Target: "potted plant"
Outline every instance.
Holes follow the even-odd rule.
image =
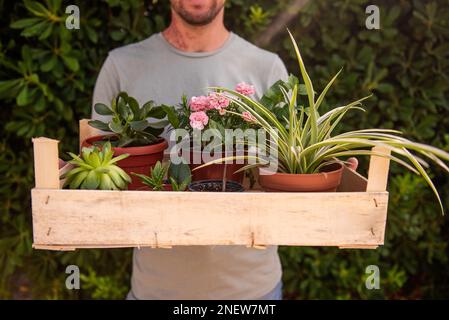
[[[276,158],[253,156],[257,160],[241,169],[259,167],[259,181],[262,187],[269,191],[334,191],[340,182],[343,163],[340,157],[375,155],[389,158],[415,173],[423,177],[435,194],[443,212],[442,202],[436,189],[425,168],[429,166],[426,160],[431,160],[449,173],[449,169],[443,161],[449,161],[449,153],[432,146],[411,141],[401,136],[401,131],[384,129],[369,129],[349,131],[333,135],[334,130],[349,110],[364,110],[360,103],[368,97],[332,109],[324,114],[319,114],[319,109],[328,91],[341,71],[337,73],[325,87],[319,96],[315,96],[315,90],[304,64],[295,39],[290,35],[304,84],[300,86],[293,76],[286,82],[278,80],[259,102],[234,90],[218,87],[213,89],[228,93],[227,97],[242,110],[250,114],[257,124],[267,133],[272,141],[264,142],[264,148],[277,151]],[[370,149],[377,146],[391,150],[391,155],[376,153]],[[277,170],[269,173],[266,166],[272,161],[278,161]],[[298,99],[300,93],[304,93],[307,99]]]
[[[178,164],[170,163],[161,163],[159,160],[151,170],[149,176],[143,174],[131,173],[135,176],[139,177],[144,185],[148,187],[153,191],[185,191],[187,187],[191,181],[191,174],[190,169],[188,165],[183,163]]]
[[[70,153],[69,154],[73,159],[68,162],[75,167],[61,176],[61,179],[65,179],[64,183],[64,187],[72,189],[90,189],[113,190],[125,190],[131,181],[131,179],[127,173],[115,164],[123,160],[129,156],[128,154],[122,154],[114,158],[110,142],[106,142],[101,149],[96,146],[83,148],[80,156]]]
[[[116,163],[129,174],[132,172],[144,174],[148,173],[155,163],[162,160],[164,151],[168,146],[167,141],[159,136],[170,122],[165,118],[170,109],[162,106],[155,106],[154,101],[148,101],[140,107],[137,101],[132,97],[128,96],[125,92],[121,92],[112,102],[110,108],[101,102],[94,105],[95,110],[98,114],[111,117],[109,122],[94,120],[89,121],[89,125],[106,132],[106,134],[92,137],[82,142],[82,146],[91,146],[94,144],[101,144],[108,140],[111,144],[114,155],[129,154],[129,157]],[[133,178],[129,186],[130,191],[143,186],[139,179]]]
[[[197,96],[191,97],[189,101],[186,96],[183,96],[181,105],[176,110],[178,119],[176,129],[185,129],[188,134],[187,140],[189,153],[187,156],[183,155],[189,164],[192,171],[192,181],[209,180],[220,180],[224,179],[241,183],[243,179],[243,172],[235,172],[244,166],[244,161],[228,163],[214,163],[213,165],[196,169],[205,163],[205,154],[216,159],[237,154],[233,144],[233,151],[226,153],[224,142],[226,135],[226,129],[244,129],[256,126],[252,119],[246,118],[238,112],[238,106],[218,91],[205,96]],[[250,95],[254,94],[254,87],[245,83],[241,83],[236,86],[236,89],[243,94]],[[212,134],[211,141],[204,141],[200,140],[201,134],[208,131]]]

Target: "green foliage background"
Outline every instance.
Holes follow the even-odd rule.
[[[31,136],[46,136],[60,139],[62,152],[76,150],[78,142],[77,119],[89,117],[93,86],[102,63],[110,49],[143,39],[163,29],[169,20],[168,1],[117,0],[73,1],[48,0],[44,1],[0,1],[0,115],[2,120],[0,139],[0,298],[123,298],[128,290],[131,266],[131,250],[86,250],[64,253],[31,250],[30,189],[33,185]],[[411,138],[448,149],[449,105],[449,4],[447,0],[419,1],[312,0],[289,25],[299,44],[316,86],[321,87],[343,66],[344,70],[327,101],[327,105],[340,104],[372,92],[375,96],[366,103],[368,114],[355,114],[347,119],[346,127],[352,129],[377,126],[402,130]],[[342,251],[331,248],[280,248],[284,272],[284,294],[286,298],[356,298],[449,298],[448,253],[449,230],[447,218],[441,216],[433,196],[420,179],[393,166],[389,188],[391,196],[385,246],[371,251],[355,250]],[[257,1],[227,0],[226,23],[232,30],[251,40],[256,40],[278,13],[286,9],[290,1]],[[286,33],[282,32],[267,48],[280,54],[291,72],[298,73]],[[70,264],[78,264],[82,273],[82,290],[72,291],[65,289],[65,267]],[[370,4],[379,5],[381,12],[381,30],[365,29],[365,7]],[[79,5],[81,13],[81,30],[65,29],[65,7],[71,4]],[[371,264],[378,265],[381,273],[381,290],[365,289],[365,268]],[[447,208],[449,185],[448,178],[440,171],[433,171]]]

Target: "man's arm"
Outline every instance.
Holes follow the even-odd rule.
[[[100,115],[96,113],[93,107],[96,103],[103,103],[109,106],[112,100],[120,91],[120,84],[119,75],[111,55],[108,55],[101,69],[96,82],[94,90],[92,108],[92,114],[91,118],[97,120],[106,121],[110,120],[110,116],[106,116]]]

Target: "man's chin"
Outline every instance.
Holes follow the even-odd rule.
[[[187,23],[194,26],[202,26],[210,24],[210,23],[214,20],[215,16],[205,15],[195,15],[187,14],[183,14],[179,16]]]
[[[215,2],[209,6],[193,6],[187,5],[183,6],[182,3],[178,3],[174,2],[176,3],[172,3],[172,9],[188,24],[195,26],[203,26],[211,23],[217,16],[223,8],[224,4],[219,5]]]

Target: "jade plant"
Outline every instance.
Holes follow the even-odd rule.
[[[66,179],[63,186],[72,189],[90,189],[113,190],[122,190],[127,189],[128,184],[131,182],[131,178],[121,168],[116,165],[117,162],[128,157],[127,153],[113,158],[113,151],[110,142],[107,142],[100,148],[96,146],[83,148],[80,156],[69,152],[69,155],[73,158],[68,162],[76,167],[72,169],[60,177]]]
[[[274,143],[268,141],[264,143],[266,149],[275,151],[269,154],[276,154],[276,159],[257,156],[251,156],[253,162],[240,170],[263,165],[275,160],[278,164],[276,174],[311,174],[319,172],[324,167],[336,161],[341,157],[354,156],[368,156],[372,155],[387,157],[415,173],[423,177],[436,196],[442,212],[444,213],[442,202],[437,190],[425,168],[429,167],[428,160],[432,161],[449,173],[449,169],[444,161],[449,161],[449,153],[432,146],[411,141],[401,136],[401,131],[375,128],[350,131],[334,134],[335,130],[348,112],[352,110],[364,110],[360,104],[370,96],[333,108],[324,114],[320,114],[320,108],[328,91],[335,82],[341,71],[336,74],[324,88],[321,93],[317,95],[302,58],[295,39],[290,36],[298,62],[301,77],[304,82],[301,86],[294,76],[287,81],[278,81],[265,95],[260,101],[254,99],[237,91],[221,87],[211,88],[220,92],[226,92],[228,98],[242,110],[250,114],[256,125],[267,133]],[[385,148],[391,151],[391,155],[375,152],[370,149],[377,146]],[[204,166],[235,158],[228,157],[210,162]],[[305,95],[305,100],[299,97]]]
[[[170,185],[173,191],[184,191],[187,187],[191,180],[191,173],[190,169],[188,165],[183,163],[178,164],[170,163],[161,163],[159,160],[152,169],[149,176],[141,174],[133,173],[133,174],[141,179],[142,183],[150,187],[154,191],[160,191],[165,189],[167,185]]]
[[[102,103],[96,103],[94,106],[95,111],[100,115],[111,117],[109,122],[105,122],[98,120],[93,120],[89,121],[89,125],[100,130],[113,134],[116,139],[110,139],[113,147],[121,147],[144,146],[154,144],[160,141],[159,135],[163,132],[165,127],[170,123],[169,119],[176,119],[173,113],[175,109],[165,106],[156,106],[154,102],[150,100],[140,107],[136,99],[121,91],[113,100],[110,107]]]

